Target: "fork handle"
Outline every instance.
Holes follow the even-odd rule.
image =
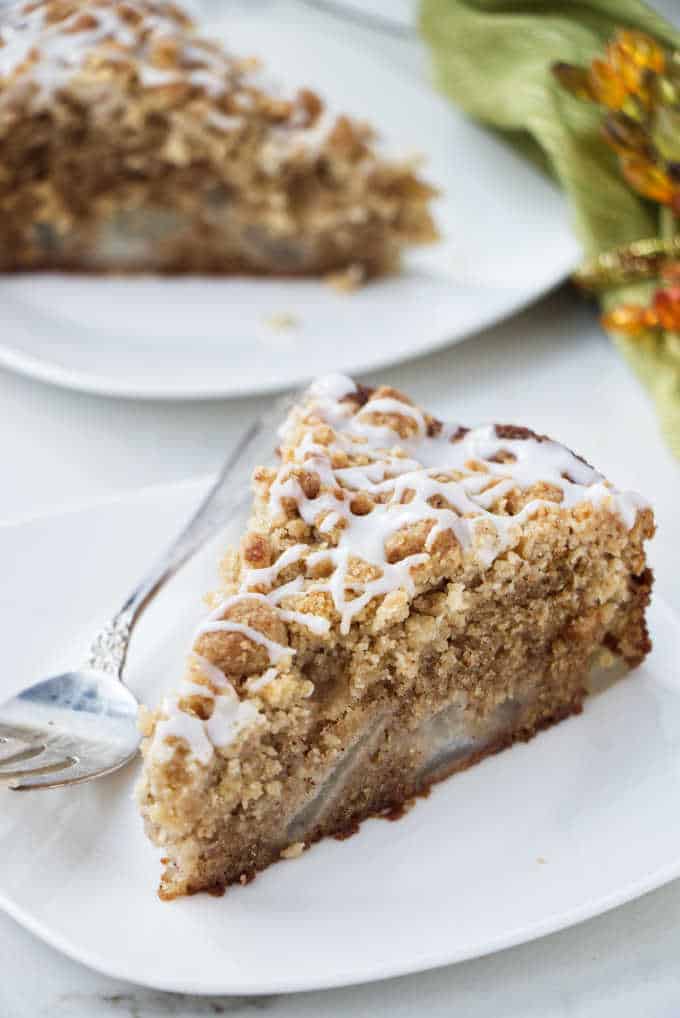
[[[121,679],[130,640],[134,626],[144,608],[172,575],[201,547],[224,526],[231,513],[245,505],[249,497],[248,483],[255,463],[269,461],[273,450],[272,429],[292,403],[294,397],[287,396],[275,401],[270,410],[253,423],[244,433],[227,459],[218,476],[202,503],[171,545],[137,586],[111,621],[102,629],[93,642],[86,662],[88,667],[114,675]]]

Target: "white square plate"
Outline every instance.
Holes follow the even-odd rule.
[[[83,787],[30,794],[0,790],[0,907],[64,953],[108,974],[161,989],[201,993],[266,993],[328,987],[401,974],[479,955],[560,929],[640,895],[680,874],[680,641],[677,619],[657,596],[650,615],[655,650],[637,673],[588,700],[584,713],[441,784],[398,823],[372,819],[348,842],[324,841],[297,860],[274,865],[247,887],[231,888],[223,899],[202,895],[164,904],[157,899],[158,854],[146,841],[131,797],[136,767]],[[91,507],[0,529],[0,615],[3,621],[3,668],[0,678],[1,699],[41,676],[79,662],[95,629],[115,610],[142,567],[167,543],[199,497],[203,486],[194,482],[97,503]],[[128,682],[140,696],[155,704],[160,690],[178,679],[192,630],[201,613],[200,595],[215,583],[218,548],[213,544],[168,585],[142,619],[129,660]]]

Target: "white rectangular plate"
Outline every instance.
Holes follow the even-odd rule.
[[[159,873],[158,854],[145,840],[132,798],[136,766],[100,783],[28,795],[0,789],[0,904],[20,922],[63,952],[105,973],[158,988],[196,993],[266,993],[336,986],[415,971],[484,954],[565,927],[642,894],[680,874],[680,643],[676,619],[657,597],[650,616],[655,651],[635,674],[588,700],[584,713],[440,785],[397,824],[372,819],[348,842],[325,841],[296,860],[275,865],[248,886],[230,889],[222,899],[204,895],[162,904],[154,894]],[[39,677],[78,663],[94,630],[115,609],[138,574],[177,529],[199,497],[203,485],[192,483],[157,489],[0,529],[0,612],[3,622],[2,698]],[[143,617],[129,660],[129,683],[139,696],[155,703],[161,688],[178,680],[192,629],[201,613],[201,595],[215,582],[217,550],[213,545],[176,577]]]

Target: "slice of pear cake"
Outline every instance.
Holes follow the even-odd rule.
[[[416,175],[413,161],[390,161],[379,156],[372,129],[362,122],[325,112],[322,100],[308,88],[288,97],[265,80],[255,61],[232,54],[197,33],[191,20],[174,4],[153,0],[25,0],[0,7],[0,270],[148,271],[308,275],[349,270],[358,278],[395,269],[404,246],[430,241],[437,235],[428,207],[435,192]]]
[[[644,618],[652,581],[642,544],[654,533],[653,512],[639,496],[619,491],[566,447],[519,426],[443,424],[391,388],[369,389],[336,375],[314,384],[282,428],[278,467],[256,469],[252,520],[238,550],[227,553],[213,607],[197,631],[183,684],[155,713],[142,712],[144,768],[137,795],[149,837],[163,849],[165,866],[159,894],[165,898],[245,881],[280,857],[291,856],[323,836],[349,833],[364,818],[399,806],[434,782],[581,709],[594,662],[639,664],[650,647]]]

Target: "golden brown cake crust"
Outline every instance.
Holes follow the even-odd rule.
[[[254,59],[234,57],[200,36],[181,9],[159,0],[40,0],[13,4],[0,11],[0,271],[34,270],[296,275],[319,274],[353,267],[368,276],[394,268],[403,245],[431,241],[437,236],[428,208],[435,191],[418,178],[413,163],[387,161],[378,156],[372,130],[364,123],[327,114],[319,97],[306,88],[287,99],[265,81]]]
[[[316,383],[282,429],[279,467],[256,470],[254,516],[238,550],[224,558],[222,587],[210,601],[211,613],[198,629],[184,686],[144,720],[145,769],[138,796],[148,832],[167,858],[160,893],[165,898],[246,880],[281,856],[288,858],[324,835],[345,835],[366,817],[397,808],[432,783],[580,709],[592,666],[619,660],[634,667],[650,648],[644,619],[652,581],[643,550],[654,529],[652,512],[640,497],[616,489],[583,460],[555,442],[521,427],[491,425],[473,429],[435,420],[389,386],[370,390],[338,376]]]

